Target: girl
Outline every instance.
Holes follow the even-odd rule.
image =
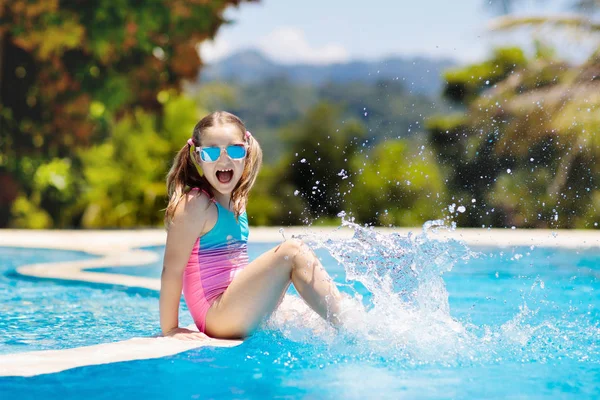
[[[192,137],[176,156],[167,178],[169,201],[165,217],[168,232],[161,280],[160,303],[160,322],[163,335],[188,340],[209,336],[217,338],[244,338],[251,334],[263,320],[271,314],[281,301],[290,283],[293,283],[298,292],[312,309],[335,326],[340,326],[340,293],[314,253],[298,239],[287,240],[250,263],[247,255],[248,221],[245,211],[249,193],[258,173],[262,160],[262,149],[239,118],[227,112],[215,112],[205,117],[195,125]],[[200,333],[178,327],[178,312],[182,288],[186,303]]]

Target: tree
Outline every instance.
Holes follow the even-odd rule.
[[[380,142],[371,150],[359,151],[352,156],[353,171],[357,172],[352,179],[353,187],[347,199],[347,209],[359,222],[387,226],[419,226],[428,220],[439,218],[443,213],[446,198],[445,187],[440,169],[431,155],[415,140],[396,139]]]
[[[137,107],[159,115],[169,90],[179,91],[183,79],[195,79],[201,64],[197,49],[198,43],[213,36],[224,22],[223,13],[227,6],[240,4],[241,0],[155,0],[142,2],[134,0],[102,0],[91,3],[83,0],[0,0],[0,176],[12,184],[5,186],[28,194],[32,193],[31,176],[21,163],[32,158],[42,160],[70,158],[76,148],[105,139],[110,133],[111,120],[123,117]],[[3,195],[10,199],[16,198],[16,193]]]
[[[582,66],[574,67],[557,59],[543,46],[539,46],[535,57],[525,60],[492,86],[489,75],[470,75],[470,71],[478,66],[467,66],[462,73],[448,74],[448,86],[462,85],[466,90],[460,98],[467,109],[465,115],[435,118],[429,121],[430,139],[440,155],[440,159],[446,166],[452,195],[468,199],[471,195],[479,205],[478,214],[467,215],[468,224],[478,226],[484,224],[542,227],[590,227],[594,221],[588,216],[600,214],[592,202],[600,177],[600,171],[595,160],[600,156],[600,138],[595,134],[599,128],[600,92],[600,57],[594,56]],[[466,76],[474,76],[471,87],[465,85],[461,79]]]
[[[349,159],[363,143],[366,133],[364,126],[357,120],[344,120],[340,119],[341,109],[329,103],[322,102],[313,107],[302,120],[288,127],[283,134],[288,141],[292,159],[289,165],[288,177],[298,191],[297,195],[305,199],[308,205],[309,217],[332,216],[342,210],[344,193],[348,192],[349,183],[343,176],[352,176],[353,169]]]
[[[113,227],[156,226],[162,225],[166,198],[167,198],[165,178],[174,155],[179,151],[191,134],[200,114],[195,103],[189,99],[172,95],[165,104],[161,125],[156,122],[157,116],[140,108],[135,112],[122,118],[113,128],[111,137],[103,142],[79,152],[82,166],[83,189],[79,201],[72,206],[77,210],[82,207],[82,218],[81,225],[86,228]]]
[[[533,80],[552,80],[553,88],[533,91],[527,96],[521,96],[521,101],[515,101],[512,108],[520,117],[521,126],[527,125],[523,117],[526,116],[528,121],[536,121],[530,117],[530,113],[544,114],[545,129],[557,133],[563,143],[567,143],[561,154],[556,155],[560,162],[555,168],[555,172],[547,178],[546,196],[565,196],[565,192],[572,191],[573,198],[599,198],[590,194],[593,183],[598,181],[599,174],[594,161],[600,151],[600,140],[596,134],[600,121],[595,115],[599,106],[596,94],[599,87],[596,83],[600,72],[600,42],[597,35],[600,30],[600,24],[593,20],[600,9],[600,0],[571,0],[566,4],[577,14],[520,16],[506,15],[521,2],[517,0],[494,0],[492,6],[501,5],[503,16],[496,19],[492,25],[493,30],[509,30],[526,26],[542,27],[549,26],[555,31],[562,29],[572,30],[596,41],[596,49],[586,63],[581,66],[571,66],[548,57],[543,57],[546,63],[543,69],[541,78],[532,74],[527,78],[529,86]],[[578,226],[590,226],[590,219],[573,216],[572,220],[579,220]],[[579,207],[571,206],[572,213],[582,214],[586,207],[579,201]],[[542,44],[542,38],[536,39],[539,55],[542,48],[548,56],[548,48]],[[600,215],[600,209],[591,205],[586,215]],[[583,196],[568,183],[574,180],[577,187],[584,192]],[[527,143],[521,142],[521,148],[525,145],[530,144],[531,135],[523,135]],[[518,138],[508,138],[507,142],[518,143]],[[543,127],[530,127],[534,131],[544,131]],[[576,179],[577,171],[583,175],[581,180]],[[532,110],[531,103],[538,104],[537,110]],[[546,200],[541,204],[549,204]],[[583,188],[579,185],[584,181]]]

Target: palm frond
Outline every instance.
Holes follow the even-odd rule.
[[[498,31],[503,30],[508,30],[528,26],[554,25],[554,26],[586,31],[587,32],[600,32],[600,23],[583,16],[575,15],[568,15],[545,16],[523,16],[519,17],[513,16],[505,16],[494,19],[489,26],[490,30]]]

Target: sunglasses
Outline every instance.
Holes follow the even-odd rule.
[[[228,156],[233,160],[239,160],[245,158],[247,154],[247,150],[246,145],[242,144],[236,144],[234,145],[230,145],[224,148],[216,146],[208,147],[196,147],[196,150],[199,154],[203,162],[211,163],[216,162],[220,157],[224,149]]]

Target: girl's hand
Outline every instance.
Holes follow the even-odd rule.
[[[201,332],[190,330],[185,328],[181,328],[177,327],[179,328],[175,328],[163,335],[165,337],[171,337],[180,340],[184,340],[188,341],[195,340],[205,340],[209,338],[207,335]]]

